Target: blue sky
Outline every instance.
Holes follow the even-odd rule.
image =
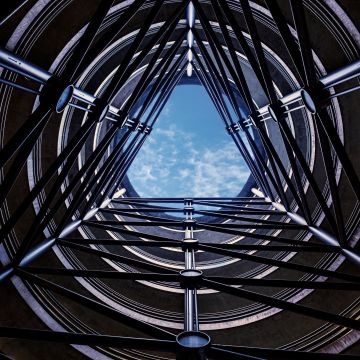
[[[185,85],[177,86],[163,110],[151,134],[147,139],[128,172],[128,176],[133,186],[140,196],[147,197],[185,197],[236,196],[246,181],[250,173],[247,166],[227,132],[224,125],[204,88],[199,85]]]

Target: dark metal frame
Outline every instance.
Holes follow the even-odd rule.
[[[273,259],[244,252],[250,250],[277,252],[305,252],[342,254],[360,267],[360,256],[349,246],[333,167],[332,151],[341,164],[356,197],[360,200],[360,182],[325,109],[331,98],[353,91],[359,87],[329,95],[325,91],[360,74],[359,61],[321,79],[317,79],[302,0],[289,0],[299,43],[291,34],[277,1],[265,0],[303,84],[301,89],[283,98],[278,98],[248,0],[240,0],[246,23],[255,52],[251,50],[228,4],[217,0],[211,1],[229,57],[222,46],[222,41],[212,27],[200,1],[194,0],[193,4],[200,21],[192,31],[196,40],[192,65],[197,76],[209,94],[227,130],[247,163],[260,190],[254,189],[254,197],[242,198],[147,199],[114,197],[128,169],[154,125],[162,109],[185,71],[187,49],[181,50],[188,27],[180,33],[170,48],[165,49],[190,1],[184,1],[145,46],[137,57],[133,59],[164,1],[156,0],[114,76],[100,98],[73,87],[73,83],[101,45],[90,47],[114,1],[103,0],[70,57],[61,76],[50,74],[22,59],[23,68],[12,66],[8,59],[15,55],[0,49],[0,66],[12,73],[27,77],[36,83],[32,89],[5,78],[0,79],[1,83],[40,97],[40,105],[0,151],[1,169],[14,157],[0,188],[0,203],[4,203],[22,167],[40,135],[50,121],[52,112],[62,110],[68,105],[87,112],[87,120],[0,230],[4,242],[34,200],[57,173],[56,178],[29,231],[22,241],[11,262],[0,271],[0,282],[15,276],[80,303],[84,306],[163,340],[0,327],[0,336],[13,338],[128,348],[145,349],[175,352],[178,359],[204,359],[206,353],[222,359],[304,359],[343,358],[337,355],[210,344],[208,337],[199,331],[197,288],[206,287],[270,306],[312,317],[343,327],[360,330],[360,323],[356,319],[297,304],[231,285],[301,289],[360,290],[360,276]],[[184,332],[177,336],[159,327],[133,319],[99,302],[49,281],[38,275],[178,282],[184,290]],[[336,279],[334,282],[298,281],[282,279],[272,280],[207,276],[196,269],[196,250]],[[286,122],[289,113],[300,108],[286,109],[289,104],[300,101],[314,116],[332,201],[329,207]],[[152,272],[123,273],[112,271],[30,267],[31,262],[55,245],[119,262]],[[91,248],[91,244],[125,246],[182,248],[184,255],[184,270],[179,273],[164,267]],[[96,149],[54,204],[54,199],[95,124],[100,121],[110,121],[108,131]],[[235,50],[235,40],[240,45],[270,102],[266,108],[256,110]],[[195,228],[269,241],[270,245],[253,245],[209,243],[200,243],[193,237]],[[156,43],[158,45],[129,100],[122,110],[110,106],[113,98],[149,54]],[[301,171],[305,175],[334,233],[329,234],[314,225],[301,180]],[[266,114],[276,121],[293,171],[294,181],[290,178],[265,129],[263,119]],[[68,236],[80,226],[107,230],[148,240],[75,239]],[[160,226],[179,227],[185,230],[184,240],[180,241],[124,228],[129,225],[143,227]],[[108,44],[129,21],[146,1],[135,1],[99,43]],[[41,234],[73,192],[71,203],[51,237],[40,242]],[[278,229],[296,231],[313,235],[316,241],[308,242],[268,234]],[[129,113],[151,83],[152,87],[147,95],[137,119],[128,119]],[[240,221],[242,223],[225,223],[198,221],[193,218],[195,214]],[[207,346],[188,348],[181,341],[194,336],[202,337]],[[101,221],[91,219],[98,213],[121,215],[124,221]],[[246,103],[249,116],[245,117],[240,111],[237,95]],[[118,131],[122,134],[109,156],[105,154]],[[184,221],[167,218],[166,213],[184,213]],[[266,220],[253,217],[261,215],[279,216],[280,220]],[[256,143],[249,126],[258,133],[262,143]],[[234,120],[225,100],[227,96],[236,116]],[[247,137],[251,153],[240,136],[240,130]],[[292,200],[299,207],[300,215],[292,211]],[[221,210],[201,210],[196,207],[205,205]],[[180,207],[152,205],[155,203],[184,205]],[[125,207],[116,209],[107,207],[112,202]],[[286,182],[289,191],[283,191],[282,180]],[[150,113],[145,120],[140,122],[148,108]],[[86,103],[92,108],[81,106],[78,102]],[[230,35],[227,25],[231,27],[234,37]],[[77,220],[71,220],[75,214],[80,214]],[[37,87],[44,84],[41,92]]]

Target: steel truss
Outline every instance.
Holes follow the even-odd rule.
[[[356,198],[360,201],[360,181],[326,109],[334,98],[359,89],[358,85],[339,92],[335,88],[360,74],[360,61],[349,64],[321,78],[317,77],[309,39],[303,1],[289,0],[298,40],[291,34],[284,16],[276,1],[265,1],[301,80],[302,88],[283,97],[278,96],[248,0],[240,1],[253,50],[244,36],[243,30],[226,1],[210,0],[222,36],[214,30],[202,3],[197,0],[182,2],[145,45],[143,40],[162,7],[164,0],[155,1],[124,58],[102,95],[98,98],[73,85],[91,59],[112,41],[147,1],[135,0],[106,34],[98,34],[114,0],[103,0],[100,4],[83,35],[73,50],[62,73],[54,75],[2,48],[0,52],[0,65],[3,70],[0,83],[38,97],[41,103],[0,151],[0,167],[7,172],[0,186],[0,203],[4,203],[30,153],[55,112],[59,113],[69,106],[87,114],[87,119],[18,207],[1,226],[1,243],[6,244],[9,236],[33,202],[46,189],[47,196],[10,262],[0,271],[0,281],[8,281],[13,275],[79,303],[83,306],[148,334],[157,339],[0,327],[0,336],[13,338],[111,347],[165,351],[175,353],[178,359],[204,359],[208,356],[221,359],[336,359],[344,356],[317,353],[214,344],[208,335],[200,331],[198,301],[198,288],[209,288],[258,303],[318,319],[345,328],[360,330],[357,315],[336,314],[280,299],[247,289],[242,286],[349,291],[360,290],[360,276],[276,259],[248,251],[315,253],[342,255],[360,267],[360,258],[356,250],[350,247],[337,188],[332,153],[341,165]],[[258,187],[253,189],[253,196],[244,198],[128,198],[119,189],[126,173],[155,124],[158,117],[185,71],[190,77],[193,71],[210,96],[228,132],[247,164]],[[184,290],[184,331],[177,335],[157,326],[133,319],[102,303],[45,279],[44,275],[125,280],[142,280],[178,283]],[[209,276],[196,268],[197,251],[206,252],[326,278],[333,281],[306,281]],[[290,114],[305,108],[314,119],[332,202],[329,206],[286,120]],[[118,261],[146,271],[130,272],[42,267],[31,266],[33,261],[55,246],[73,249],[91,256]],[[184,252],[184,269],[180,272],[144,261],[92,248],[91,244],[100,245],[179,248]],[[110,122],[106,134],[75,176],[66,184],[68,174],[96,124],[102,121]],[[239,45],[245,55],[269,101],[267,106],[256,109],[236,51]],[[302,182],[302,175],[306,178],[331,229],[329,234],[314,223]],[[200,242],[194,236],[195,229],[202,229],[213,233],[214,238],[221,233],[267,242],[250,244],[210,242]],[[291,179],[265,128],[265,122],[274,120],[277,124],[293,174]],[[141,67],[150,55],[146,68],[142,73],[130,97],[121,109],[112,105],[114,99],[135,71]],[[106,230],[122,235],[124,240],[75,238],[70,235],[80,227]],[[145,230],[159,226],[184,229],[184,237],[181,241],[153,234]],[[71,194],[71,201],[51,237],[40,241],[44,230],[60,211]],[[312,240],[307,242],[274,234],[277,229],[312,235]],[[8,74],[31,79],[32,86],[23,86],[19,80],[8,80]],[[118,215],[122,221],[96,220],[96,214]],[[141,109],[136,118],[129,118],[131,111],[145,93]],[[227,221],[199,221],[196,214]],[[249,116],[240,111],[238,95],[246,105]],[[23,4],[18,1],[15,8],[9,10],[3,23]],[[171,213],[184,214],[184,220],[168,217]],[[128,226],[144,227],[145,231],[129,230]],[[176,32],[182,19],[186,19],[187,25]],[[98,35],[103,40],[92,44]],[[118,143],[110,147],[117,135]],[[255,142],[255,131],[260,140]],[[65,183],[64,192],[58,192]]]

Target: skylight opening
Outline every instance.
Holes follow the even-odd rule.
[[[151,134],[147,139],[128,172],[128,177],[139,196],[144,197],[237,197],[250,175],[250,172],[246,163],[227,132],[225,126],[204,87],[196,84],[186,83],[177,86],[160,115]]]

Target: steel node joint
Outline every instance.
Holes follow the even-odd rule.
[[[139,122],[137,127],[136,130],[141,133],[143,133],[147,135],[149,135],[152,131],[153,128],[151,126],[147,125],[146,125],[143,123]]]
[[[183,209],[183,211],[184,215],[189,214],[194,214],[195,210],[194,207],[190,206],[185,206]],[[196,221],[194,220],[190,219],[193,221]]]
[[[198,331],[185,331],[177,335],[176,340],[177,345],[176,358],[178,360],[207,360],[207,352],[211,345],[211,338],[205,333]]]
[[[187,251],[197,251],[198,249],[199,242],[197,239],[191,238],[186,238],[182,240],[182,249],[184,252]]]
[[[40,102],[43,103],[49,104],[57,113],[61,113],[66,107],[69,103],[73,96],[74,92],[74,86],[70,84],[66,83],[56,76],[51,76],[42,89],[40,97]]]
[[[226,127],[227,132],[231,135],[232,134],[240,131],[241,130],[242,130],[239,124],[238,123],[235,123],[231,124],[227,126]]]
[[[251,123],[254,128],[255,128],[259,127],[260,123],[259,119],[257,114],[251,114],[248,116],[247,123]]]
[[[317,96],[314,95],[315,92],[312,90],[303,88],[303,89],[300,90],[300,95],[303,103],[305,107],[310,113],[314,114],[317,112],[319,104],[318,103]]]
[[[123,123],[124,126],[129,127],[127,128],[131,131],[136,131],[138,129],[140,122],[140,120],[136,118],[130,119],[131,118],[126,118]]]
[[[131,119],[127,118],[124,125],[128,127],[130,131],[137,131],[141,133],[150,134],[152,130],[152,127],[147,125],[144,123],[140,122],[140,120],[136,118]]]
[[[319,82],[317,87],[312,89],[308,88],[304,88],[300,90],[300,96],[303,103],[306,109],[312,114],[317,113],[320,109],[325,108],[331,104],[329,99],[330,94],[329,89],[326,88]]]
[[[279,101],[268,105],[268,111],[273,121],[277,123],[285,118],[285,113],[283,108],[281,107],[282,103]]]
[[[103,109],[98,112],[100,112],[99,117],[99,121],[97,122],[100,122],[105,119],[106,119],[112,122],[120,129],[122,129],[126,124],[128,120],[127,115],[121,109],[115,110],[117,111],[111,110],[115,108],[113,107],[109,105],[110,106],[103,106]]]
[[[106,117],[107,119],[107,115],[110,109],[110,105],[102,99],[101,98],[97,98],[96,100],[95,98],[94,104],[95,106],[93,111],[92,116],[94,120],[95,121],[99,123],[103,121]]]
[[[202,271],[194,269],[186,269],[180,271],[180,284],[181,288],[186,289],[192,290],[200,288],[202,283],[203,278],[203,274]]]
[[[182,221],[183,227],[184,228],[191,227],[195,228],[197,224],[197,221],[194,219],[186,219]]]

